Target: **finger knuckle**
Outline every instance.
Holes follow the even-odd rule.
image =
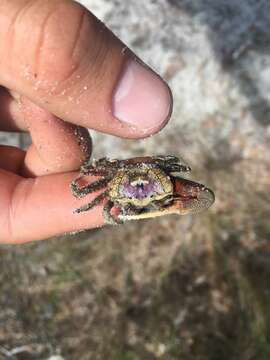
[[[73,87],[91,74],[91,78],[98,78],[102,77],[102,70],[103,60],[106,56],[106,52],[107,46],[99,24],[96,18],[89,13],[85,8],[78,4],[68,1],[64,1],[60,4],[54,5],[51,11],[49,12],[40,29],[39,39],[36,46],[35,69],[36,78],[40,85],[49,86],[53,95],[57,95],[63,91]]]
[[[81,5],[69,0],[61,0],[57,1],[49,0],[45,1],[41,0],[28,1],[23,8],[18,11],[12,27],[12,56],[16,70],[18,56],[22,61],[20,63],[20,75],[27,76],[27,80],[34,82],[38,85],[38,89],[55,88],[55,92],[63,83],[65,84],[72,79],[73,83],[78,78],[77,73],[81,76],[89,70],[89,63],[98,61],[100,50],[100,42],[98,38],[93,39],[93,34],[98,32],[96,25],[97,20]]]
[[[71,77],[73,73],[76,73],[80,63],[80,58],[84,50],[79,41],[81,29],[83,25],[85,13],[83,8],[75,4],[66,1],[62,3],[54,5],[50,12],[48,14],[40,28],[38,40],[36,44],[36,56],[35,58],[37,73],[39,77],[45,76],[47,80],[62,82]]]
[[[21,79],[23,83],[27,82],[39,92],[54,96],[69,91],[73,91],[77,84],[87,79],[89,86],[93,86],[97,89],[103,84],[103,80],[106,75],[108,58],[111,52],[110,39],[111,34],[100,21],[93,16],[88,10],[81,5],[70,0],[23,0],[14,13],[9,29],[7,39],[9,57],[8,70],[9,78],[13,80],[16,73],[16,80]]]

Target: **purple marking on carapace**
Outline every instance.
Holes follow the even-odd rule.
[[[132,185],[128,182],[127,182],[123,184],[122,189],[121,189],[125,197],[130,198],[135,198],[139,200],[141,200],[151,196],[152,195],[159,194],[163,192],[163,190],[161,186],[155,182],[150,183],[146,184],[138,184],[134,186]]]

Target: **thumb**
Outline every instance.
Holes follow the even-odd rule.
[[[78,125],[123,137],[136,138],[148,136],[160,130],[167,122],[170,116],[172,105],[171,93],[168,87],[161,78],[134,56],[130,50],[115,36],[92,14],[84,7],[70,0],[1,0],[0,5],[0,84],[27,97],[33,102],[60,118]]]

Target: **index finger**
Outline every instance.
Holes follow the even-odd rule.
[[[76,214],[72,211],[77,208],[96,197],[97,193],[90,194],[82,200],[74,197],[71,192],[69,184],[76,177],[75,173],[58,174],[26,179],[4,170],[0,170],[0,182],[1,196],[0,211],[1,215],[0,220],[0,242],[17,244],[31,241],[40,240],[65,233],[77,231],[96,227],[104,224],[101,205],[97,205],[93,209],[81,214]]]
[[[93,15],[86,9],[73,1],[63,0],[58,1],[50,0],[3,0],[0,4],[0,31],[1,35],[0,50],[0,83],[6,87],[15,90],[58,117],[75,124],[123,137],[138,138],[150,135],[160,130],[167,122],[170,116],[172,107],[171,92],[163,80],[134,56],[130,50],[115,36]]]

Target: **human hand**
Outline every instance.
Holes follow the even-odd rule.
[[[33,142],[27,151],[8,146],[0,146],[0,243],[19,243],[43,239],[63,233],[99,226],[103,224],[102,207],[98,206],[86,213],[74,214],[73,210],[87,201],[73,198],[69,184],[76,175],[75,171],[91,155],[91,141],[86,127],[124,138],[143,138],[160,130],[167,122],[171,114],[172,102],[170,91],[165,83],[151,70],[140,63],[126,46],[89,12],[79,4],[66,0],[1,0],[0,8],[0,131],[29,131]],[[94,198],[97,194],[90,194],[86,200]]]

